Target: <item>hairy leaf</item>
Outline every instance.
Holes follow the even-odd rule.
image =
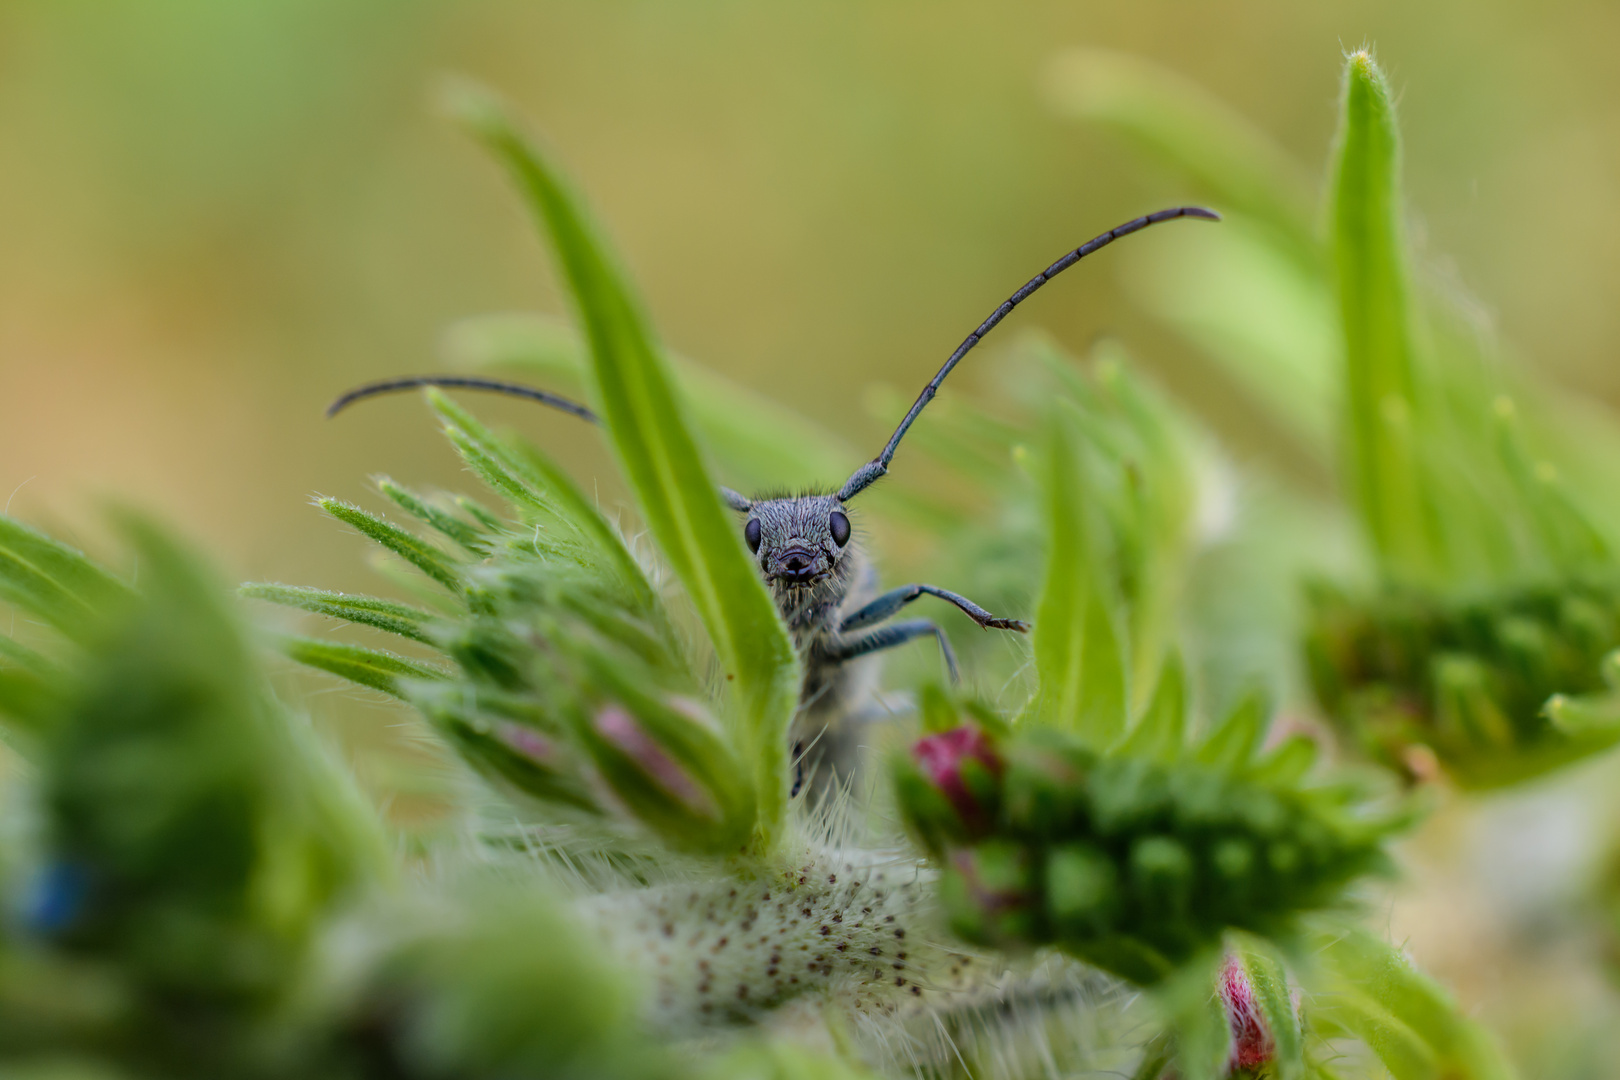
[[[761,841],[770,843],[785,815],[788,771],[786,733],[799,691],[798,665],[788,634],[743,547],[737,522],[723,504],[674,388],[672,377],[629,286],[574,195],[549,160],[514,128],[498,105],[484,95],[470,95],[458,102],[463,120],[507,165],[546,233],[591,348],[593,387],[618,456],[645,520],[705,624],[726,678],[735,682],[738,703],[732,720],[738,751],[752,764],[759,796]]]

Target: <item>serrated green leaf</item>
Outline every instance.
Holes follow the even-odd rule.
[[[281,649],[294,661],[316,668],[358,684],[382,691],[402,700],[409,700],[400,687],[400,680],[442,680],[451,676],[443,669],[388,652],[324,640],[292,636],[281,637]]]
[[[1420,407],[1410,293],[1399,183],[1399,138],[1389,86],[1369,54],[1363,50],[1350,56],[1346,72],[1342,120],[1333,174],[1331,212],[1333,253],[1344,347],[1348,483],[1365,528],[1386,572],[1408,579],[1430,580],[1443,566],[1438,529],[1423,483],[1424,465],[1415,442]]]
[[[760,807],[759,840],[767,847],[778,833],[785,814],[788,783],[786,728],[796,705],[799,686],[798,662],[785,628],[741,542],[741,529],[723,504],[682,409],[671,376],[627,282],[581,209],[581,204],[546,157],[517,132],[497,102],[475,92],[458,101],[460,118],[506,164],[545,231],[591,348],[593,387],[621,464],[649,528],[703,620],[727,679],[734,680],[737,701],[733,717],[734,743],[744,760],[752,763]]]
[[[311,588],[268,583],[249,583],[240,587],[239,592],[244,597],[262,600],[364,625],[433,646],[434,641],[423,627],[435,617],[430,613],[404,604],[372,597],[332,592]]]
[[[1044,723],[1070,729],[1094,746],[1104,748],[1123,733],[1127,710],[1126,664],[1087,518],[1087,495],[1081,446],[1069,410],[1055,410],[1049,422],[1043,491],[1047,522],[1046,576],[1035,619],[1033,647],[1039,686],[1033,708]]]

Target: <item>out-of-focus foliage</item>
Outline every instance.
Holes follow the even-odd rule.
[[[1119,127],[1239,205],[1228,233],[1210,244],[1231,297],[1219,302],[1166,278],[1152,303],[1246,385],[1317,454],[1335,451],[1369,551],[1372,583],[1321,583],[1310,593],[1309,668],[1318,699],[1355,742],[1393,768],[1423,772],[1422,754],[1433,753],[1461,784],[1489,786],[1532,776],[1612,744],[1604,658],[1620,641],[1610,610],[1613,531],[1609,480],[1595,479],[1614,434],[1584,441],[1558,429],[1564,402],[1491,354],[1455,296],[1422,287],[1407,245],[1398,131],[1389,87],[1369,55],[1360,51],[1347,64],[1341,128],[1330,183],[1327,238],[1316,242],[1301,212],[1290,165],[1271,148],[1241,163],[1171,133],[1202,122],[1243,146],[1259,138],[1194,90],[1111,58],[1073,57],[1057,79],[1068,106]],[[1592,484],[1571,484],[1568,476],[1594,477]]]
[[[395,638],[394,651],[316,636],[282,640],[294,659],[407,702],[489,783],[448,796],[454,828],[391,859],[377,817],[263,684],[229,612],[186,555],[142,525],[129,530],[140,570],[125,582],[44,535],[0,517],[0,600],[39,625],[0,640],[0,708],[29,767],[10,792],[32,817],[1,832],[0,880],[25,914],[0,933],[1,1048],[17,1060],[72,1057],[117,1075],[466,1076],[858,1078],[873,1070],[971,1076],[1133,1068],[1138,1077],[1323,1077],[1384,1070],[1402,1080],[1511,1076],[1492,1036],[1357,921],[1411,807],[1318,751],[1264,692],[1288,684],[1275,652],[1249,664],[1187,598],[1246,586],[1200,581],[1224,545],[1271,594],[1296,587],[1296,560],[1250,516],[1228,532],[1230,477],[1204,432],[1105,342],[1085,370],[1040,338],[1004,350],[1008,390],[935,405],[871,511],[976,598],[1036,613],[1033,652],[989,636],[965,650],[976,688],[959,698],[924,687],[918,724],[930,734],[894,756],[894,797],[921,855],[893,832],[887,793],[854,792],[812,815],[789,797],[786,731],[799,681],[796,659],[714,484],[826,483],[862,456],[793,410],[664,353],[616,261],[556,168],[484,97],[461,96],[460,115],[516,179],[550,241],[580,330],[537,316],[463,322],[448,341],[462,363],[519,365],[578,384],[598,409],[646,535],[612,520],[554,457],[490,430],[441,394],[428,399],[455,450],[507,509],[376,483],[413,529],[334,497],[321,507],[386,551],[380,566],[410,601],[282,585],[248,585],[245,594]],[[1407,253],[1391,96],[1369,55],[1351,56],[1324,240],[1299,168],[1193,89],[1119,57],[1074,57],[1055,79],[1066,106],[1124,129],[1232,205],[1232,222],[1187,261],[1211,287],[1180,289],[1174,272],[1151,275],[1149,302],[1250,386],[1309,455],[1336,461],[1365,544],[1362,569],[1317,586],[1308,646],[1319,700],[1356,745],[1415,775],[1431,751],[1465,785],[1503,785],[1593,753],[1613,741],[1611,511],[1595,451],[1559,430],[1560,402],[1486,355]],[[1233,621],[1297,649],[1297,631],[1266,609]],[[910,394],[874,389],[859,397],[890,423]],[[861,732],[889,743],[905,719]]]

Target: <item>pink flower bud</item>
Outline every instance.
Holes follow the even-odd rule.
[[[912,748],[912,755],[933,784],[943,792],[962,819],[970,825],[982,825],[985,811],[969,788],[963,773],[964,764],[971,761],[977,763],[994,776],[1000,777],[1004,766],[985,734],[978,727],[964,726],[921,739]]]
[[[637,765],[652,783],[682,804],[697,816],[717,819],[721,814],[713,799],[684,768],[667,753],[629,712],[617,704],[609,704],[598,711],[593,720],[594,729],[613,747]]]
[[[501,743],[541,767],[553,768],[557,765],[558,751],[551,740],[527,727],[509,722],[501,722],[495,726],[495,736]]]
[[[1255,1070],[1273,1061],[1276,1056],[1276,1045],[1273,1035],[1268,1029],[1249,975],[1241,960],[1236,955],[1228,954],[1219,977],[1219,995],[1231,1030],[1232,1048],[1227,1064],[1227,1075],[1237,1075],[1242,1070]]]

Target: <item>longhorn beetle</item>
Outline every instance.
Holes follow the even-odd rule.
[[[875,676],[853,661],[928,635],[936,639],[952,682],[958,679],[956,658],[940,626],[926,618],[886,622],[924,594],[954,604],[982,628],[1027,632],[1028,622],[995,616],[963,596],[930,584],[908,584],[877,595],[875,573],[855,537],[846,509],[848,502],[885,475],[903,437],[961,359],[1024,299],[1079,260],[1119,238],[1158,223],[1184,217],[1218,221],[1219,215],[1205,208],[1187,206],[1167,209],[1131,220],[1080,245],[1035,276],[992,312],[955,350],[925,386],[878,456],[857,469],[836,492],[752,499],[728,488],[720,489],[727,506],[746,516],[743,537],[790,631],[804,667],[800,701],[792,732],[797,772],[795,794],[802,785],[806,767],[831,766],[823,780],[833,778],[854,755],[854,745],[833,745],[847,739],[854,725],[838,725],[864,698]],[[328,418],[355,402],[381,394],[428,386],[490,391],[537,401],[596,424],[600,419],[588,407],[540,389],[477,377],[429,375],[393,379],[362,385],[342,395],[327,408]]]

